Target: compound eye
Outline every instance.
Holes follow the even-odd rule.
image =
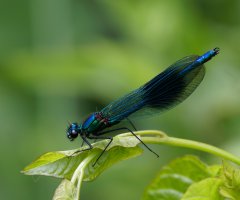
[[[79,135],[78,134],[77,130],[73,129],[71,131],[71,135],[74,139],[75,138]]]

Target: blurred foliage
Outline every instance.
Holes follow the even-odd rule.
[[[219,200],[219,186],[222,181],[217,179],[221,166],[213,165],[215,166],[209,166],[202,162],[196,157],[192,156],[186,156],[179,158],[175,159],[161,169],[158,174],[149,186],[145,190],[143,198],[145,200],[170,200],[168,199],[174,200],[185,199],[183,200],[192,199],[206,199]],[[205,184],[201,184],[204,180]]]
[[[239,55],[240,49],[240,2],[236,0],[230,1],[225,0],[213,1],[202,0],[164,1],[127,1],[91,0],[87,1],[75,0],[27,0],[21,1],[0,1],[0,108],[0,123],[1,127],[0,144],[2,161],[0,167],[1,186],[0,191],[2,199],[50,199],[59,181],[54,179],[32,179],[20,174],[20,170],[35,157],[48,151],[78,148],[81,142],[69,143],[66,138],[65,133],[67,121],[81,121],[91,112],[100,109],[111,101],[132,90],[144,83],[172,63],[188,54],[200,54],[217,46],[221,48],[221,54],[207,64],[207,73],[203,82],[194,94],[182,104],[166,114],[149,119],[133,120],[138,129],[157,129],[164,130],[167,134],[207,142],[230,151],[239,155],[240,109],[239,103],[240,95],[240,59]],[[112,168],[92,183],[85,184],[82,191],[83,199],[110,199],[113,194],[115,199],[140,199],[143,190],[163,164],[175,157],[190,152],[182,149],[166,147],[153,147],[162,156],[159,160],[147,152],[143,156],[122,163]],[[201,153],[203,159],[213,159]],[[124,169],[128,169],[128,173],[123,173]]]

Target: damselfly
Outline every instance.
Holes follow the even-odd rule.
[[[151,113],[162,112],[175,106],[186,99],[198,86],[204,78],[205,68],[203,64],[219,53],[219,48],[216,48],[207,52],[201,56],[194,55],[188,56],[174,63],[164,71],[139,88],[120,98],[114,101],[100,111],[92,113],[82,124],[74,123],[70,124],[67,130],[67,136],[70,140],[74,140],[79,135],[88,146],[89,147],[81,151],[89,150],[93,148],[88,139],[109,139],[108,143],[96,160],[94,164],[95,165],[111,143],[114,138],[105,136],[106,133],[122,130],[130,131],[145,147],[158,156],[159,155],[149,148],[133,131],[126,127],[118,128],[110,130],[105,130],[105,129],[113,126],[126,119],[132,114],[144,110],[144,113]]]

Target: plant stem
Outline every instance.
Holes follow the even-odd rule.
[[[136,132],[136,134],[141,136],[141,140],[146,143],[157,144],[162,144],[176,146],[189,148],[198,150],[206,152],[220,157],[231,161],[239,165],[240,165],[240,158],[239,158],[236,156],[221,149],[208,144],[203,143],[190,140],[177,138],[173,137],[169,137],[165,134],[159,131],[154,131],[148,130],[146,131]],[[146,135],[155,135],[154,137],[152,136],[151,137]]]
[[[76,199],[80,199],[80,192],[81,184],[83,179],[84,171],[85,168],[91,161],[96,155],[97,154],[92,154],[90,155],[83,160],[79,165],[75,171],[71,179],[71,181],[75,186],[76,180],[77,182],[77,190]]]

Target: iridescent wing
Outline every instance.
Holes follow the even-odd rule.
[[[197,87],[201,82],[205,74],[205,69],[203,65],[194,66],[196,60],[199,56],[193,55],[184,58],[178,61],[169,67],[164,71],[145,84],[141,87],[135,90],[113,102],[101,110],[103,116],[109,119],[110,123],[114,123],[122,120],[130,115],[134,113],[143,115],[144,114],[150,114],[158,112],[162,112],[171,108],[175,106],[186,99]],[[145,112],[136,112],[141,110]]]

